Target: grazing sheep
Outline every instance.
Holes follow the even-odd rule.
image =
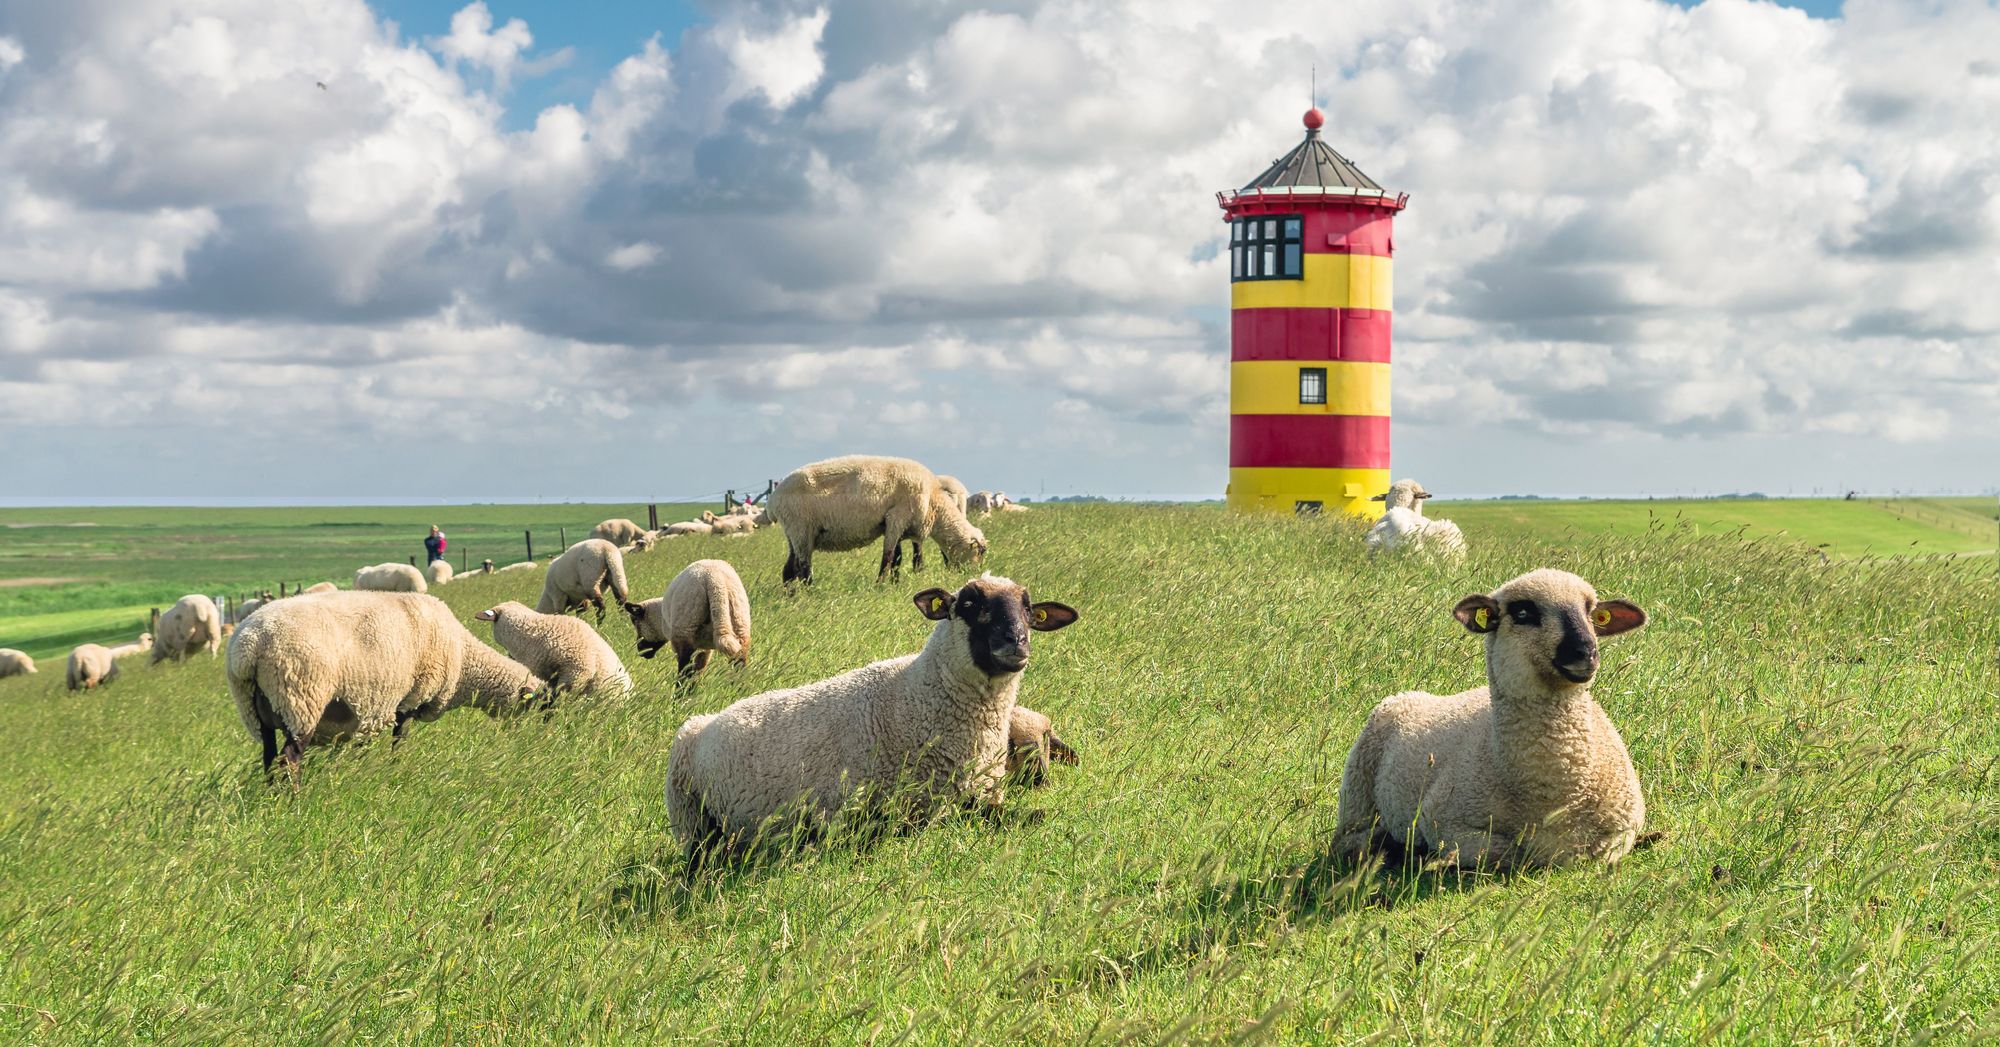
[[[1030,787],[1041,785],[1047,780],[1052,763],[1075,765],[1080,762],[1077,753],[1054,733],[1052,721],[1045,715],[1016,703],[1011,712],[1008,728],[1008,752],[1006,768],[1008,779]]]
[[[623,604],[637,633],[637,649],[643,658],[652,659],[663,646],[671,645],[676,653],[679,674],[684,677],[703,671],[716,649],[739,666],[746,664],[751,641],[751,621],[747,592],[738,574],[729,563],[714,558],[692,562],[670,582],[663,597]]]
[[[540,565],[531,560],[514,563],[498,568],[498,571],[513,571],[535,569]]]
[[[1360,857],[1385,836],[1415,852],[1430,852],[1463,868],[1547,867],[1582,860],[1616,862],[1632,849],[1645,819],[1640,785],[1621,736],[1589,693],[1599,662],[1598,640],[1644,626],[1646,613],[1628,601],[1599,601],[1591,585],[1573,574],[1543,568],[1512,580],[1492,593],[1466,596],[1452,612],[1468,631],[1484,635],[1488,685],[1447,697],[1414,691],[1394,695],[1376,706],[1348,756],[1340,790],[1336,852]]]
[[[217,654],[222,642],[221,618],[213,600],[206,595],[190,594],[179,599],[161,615],[157,623],[151,659],[154,664],[166,660],[182,660],[204,649],[212,657]],[[238,621],[243,621],[248,615],[239,612]]]
[[[0,648],[0,678],[21,675],[36,674],[38,670],[33,659],[20,650],[5,648]]]
[[[151,633],[142,633],[136,641],[108,648],[97,644],[83,644],[73,649],[69,656],[66,669],[66,684],[69,691],[88,690],[108,683],[119,675],[118,659],[149,650],[154,643]]]
[[[611,688],[624,695],[632,690],[632,680],[608,643],[588,625],[570,616],[538,613],[513,600],[476,613],[475,619],[492,623],[494,636],[507,654],[550,685],[552,695],[589,693],[600,688]]]
[[[518,663],[503,656],[474,637],[438,598],[419,594],[360,591],[327,593],[280,601],[241,626],[230,642],[226,661],[228,684],[241,721],[252,738],[261,742],[266,771],[280,754],[276,736],[284,734],[283,759],[296,766],[306,747],[369,737],[389,728],[399,738],[412,718],[428,722],[467,703],[496,716],[516,709],[547,685]]]
[[[846,804],[858,800],[865,814],[907,822],[920,822],[945,804],[964,800],[997,806],[1003,795],[1011,710],[1029,655],[1029,630],[1058,630],[1077,620],[1076,611],[1059,603],[1031,603],[1025,587],[988,573],[966,583],[956,594],[934,588],[916,594],[915,603],[925,618],[938,622],[921,652],[879,662],[818,683],[746,697],[718,713],[692,717],[680,728],[671,747],[666,792],[671,822],[694,871],[711,849],[741,857],[768,826],[782,838],[790,825],[815,834]]]
[[[950,498],[962,516],[968,512],[969,493],[964,484],[955,477],[939,473],[937,477],[940,486]]]
[[[815,550],[845,551],[863,548],[878,539],[882,540],[878,581],[890,577],[900,563],[900,543],[907,538],[914,545],[913,569],[922,570],[922,541],[935,535],[949,567],[982,560],[988,546],[983,534],[967,520],[928,469],[911,459],[856,455],[818,462],[797,469],[780,482],[770,499],[772,517],[784,527],[790,552],[783,573],[784,582],[811,581],[812,560]]]
[[[448,561],[440,559],[427,562],[425,569],[425,574],[430,585],[439,586],[447,584],[452,580],[454,573],[453,569]]]
[[[1426,519],[1422,513],[1422,501],[1433,496],[1412,478],[1394,482],[1388,491],[1370,500],[1387,502],[1385,513],[1367,532],[1365,542],[1371,557],[1384,552],[1421,551],[1440,555],[1452,560],[1462,560],[1466,553],[1466,545],[1461,530],[1452,521]]]
[[[589,538],[604,540],[621,547],[631,546],[643,539],[650,541],[650,532],[631,520],[622,518],[606,519],[591,530]]]
[[[383,563],[358,570],[353,588],[358,591],[410,592],[421,594],[428,592],[425,577],[414,567],[406,563]]]
[[[969,516],[974,513],[982,515],[989,515],[993,509],[993,492],[983,490],[967,496],[965,514]]]
[[[607,584],[617,602],[624,603],[629,595],[622,554],[616,545],[602,539],[586,539],[573,545],[551,563],[545,576],[545,585],[535,609],[542,613],[564,613],[587,604],[596,607],[598,624],[602,622],[605,612],[604,589]]]
[[[303,594],[316,594],[316,593],[337,591],[338,587],[335,583],[328,581],[324,581],[315,584],[303,590]]]

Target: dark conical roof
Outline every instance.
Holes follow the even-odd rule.
[[[1321,139],[1318,127],[1309,127],[1302,142],[1243,187],[1242,191],[1310,186],[1315,187],[1341,187],[1382,192],[1382,187]]]

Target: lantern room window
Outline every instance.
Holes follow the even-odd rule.
[[[1327,400],[1327,370],[1323,368],[1302,368],[1299,373],[1299,404],[1325,404]]]
[[[1302,279],[1302,215],[1263,215],[1232,220],[1232,281],[1279,279]]]

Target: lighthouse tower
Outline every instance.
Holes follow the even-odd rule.
[[[1304,114],[1305,140],[1239,190],[1217,194],[1230,227],[1231,329],[1229,507],[1240,511],[1379,514],[1382,503],[1369,501],[1390,483],[1390,364],[1392,224],[1408,195],[1386,191],[1321,139],[1323,113],[1315,107]]]

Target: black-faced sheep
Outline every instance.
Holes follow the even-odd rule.
[[[810,581],[815,550],[844,551],[863,548],[880,539],[881,549],[878,581],[889,577],[900,562],[899,543],[908,538],[915,547],[912,569],[922,570],[922,541],[935,536],[949,566],[977,563],[988,548],[984,535],[964,517],[927,467],[908,459],[868,456],[849,456],[815,463],[794,471],[778,484],[770,499],[770,515],[784,528],[790,550],[783,574],[785,582]]]
[[[157,623],[151,659],[154,664],[164,660],[182,660],[201,650],[216,656],[222,643],[222,628],[219,614],[213,600],[206,595],[190,594],[183,597],[161,614]]]
[[[622,553],[616,545],[602,539],[586,539],[573,545],[551,562],[545,576],[544,588],[534,610],[543,613],[563,613],[588,605],[595,607],[597,620],[601,625],[606,609],[604,594],[607,585],[618,604],[626,602],[629,591]]]
[[[477,613],[475,619],[492,623],[494,637],[510,657],[550,684],[552,695],[583,694],[605,688],[624,695],[632,690],[632,680],[608,643],[587,624],[567,615],[539,613],[518,602],[508,601]]]
[[[652,659],[662,647],[671,645],[676,655],[679,673],[685,677],[706,669],[712,651],[719,651],[737,665],[746,664],[751,642],[751,621],[747,592],[736,570],[723,560],[703,559],[689,565],[670,581],[663,597],[623,604],[637,633],[637,648],[642,657]]]

